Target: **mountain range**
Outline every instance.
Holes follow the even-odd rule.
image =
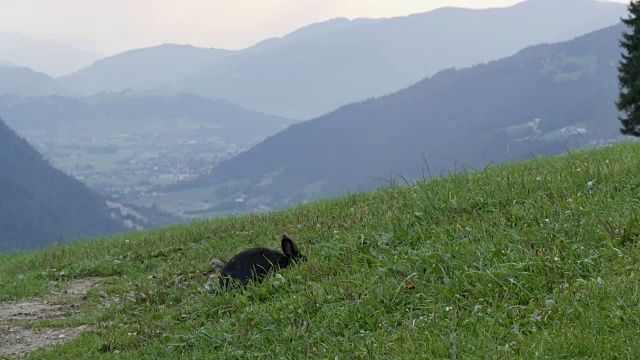
[[[566,42],[529,47],[510,57],[463,69],[444,70],[394,94],[349,105],[321,117],[294,125],[213,169],[212,173],[190,182],[173,187],[172,191],[216,186],[215,198],[222,199],[215,208],[206,211],[230,212],[277,208],[315,199],[378,187],[384,183],[369,177],[380,177],[391,181],[398,174],[410,179],[436,176],[467,168],[478,169],[493,163],[522,160],[537,154],[555,154],[583,146],[601,144],[618,136],[618,125],[615,103],[617,92],[617,66],[620,55],[619,39],[623,29],[622,25],[616,25]]]
[[[47,246],[59,241],[63,242],[117,233],[126,229],[120,218],[121,212],[110,209],[105,200],[91,191],[84,185],[52,167],[23,139],[19,137],[0,120],[0,187],[0,251],[31,249]]]
[[[67,88],[60,84],[57,80],[46,74],[37,72],[27,67],[19,67],[8,63],[0,64],[0,95],[10,94],[24,96],[38,96],[61,95],[71,95],[71,93]]]
[[[132,50],[96,61],[95,63],[72,74],[59,78],[60,82],[81,94],[90,95],[102,92],[117,92],[128,89],[142,90],[171,89],[177,90],[176,85],[186,78],[204,69],[216,60],[229,55],[234,51],[200,48],[188,45],[164,44],[155,47]]]
[[[74,91],[87,95],[105,91],[118,91],[128,88],[148,90],[157,88],[195,93],[207,97],[224,99],[247,108],[293,118],[306,119],[319,116],[349,103],[387,94],[408,86],[445,68],[470,66],[510,55],[527,46],[547,42],[563,40],[616,23],[626,12],[625,5],[592,0],[529,0],[510,7],[478,10],[455,8],[445,8],[405,17],[375,20],[365,19],[336,19],[306,27],[281,38],[267,40],[241,51],[229,51],[170,45],[132,51],[98,61],[94,65],[59,79],[62,84]]]
[[[56,41],[48,40],[34,39],[20,33],[12,32],[0,32],[0,61],[10,63],[22,67],[27,67],[39,72],[55,77],[69,74],[90,65],[100,57],[99,54],[88,51],[78,49]]]

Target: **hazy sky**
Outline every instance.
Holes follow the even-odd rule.
[[[311,23],[337,17],[371,17],[375,18],[398,16],[421,12],[445,6],[471,7],[476,8],[509,6],[522,0],[0,0],[0,31],[18,31],[33,37],[57,40],[81,48],[107,55],[133,48],[157,45],[164,42],[193,44],[198,46],[234,49],[244,48],[266,38],[282,35]]]

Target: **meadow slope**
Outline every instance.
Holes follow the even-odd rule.
[[[448,178],[323,201],[275,213],[217,220],[149,232],[56,247],[38,252],[0,256],[0,303],[44,297],[78,279],[100,277],[102,283],[77,302],[78,311],[65,318],[24,322],[13,325],[37,329],[86,326],[88,330],[70,342],[30,353],[26,359],[193,358],[229,359],[314,358],[362,359],[377,358],[631,358],[640,352],[640,309],[638,301],[640,274],[640,145],[623,145],[490,168],[474,174],[455,174]],[[215,280],[209,276],[211,259],[227,260],[240,249],[261,245],[277,247],[279,236],[286,231],[297,240],[308,261],[239,292],[210,295],[206,287]]]

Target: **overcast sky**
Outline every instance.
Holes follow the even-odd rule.
[[[155,45],[166,42],[175,43],[187,43],[199,46],[233,49],[244,48],[266,38],[280,36],[311,23],[337,17],[368,17],[375,18],[407,15],[445,6],[470,7],[474,8],[510,6],[522,0],[0,0],[0,31],[18,31],[32,37],[57,40],[74,46],[108,55],[130,49]]]

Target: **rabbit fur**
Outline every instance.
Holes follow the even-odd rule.
[[[283,234],[281,241],[282,252],[264,247],[259,247],[248,249],[239,253],[230,259],[228,263],[222,268],[219,282],[221,288],[227,288],[234,283],[240,284],[242,287],[246,287],[251,280],[257,281],[261,281],[271,272],[279,269],[288,267],[293,263],[297,261],[306,259],[299,251],[294,241],[287,234]]]

